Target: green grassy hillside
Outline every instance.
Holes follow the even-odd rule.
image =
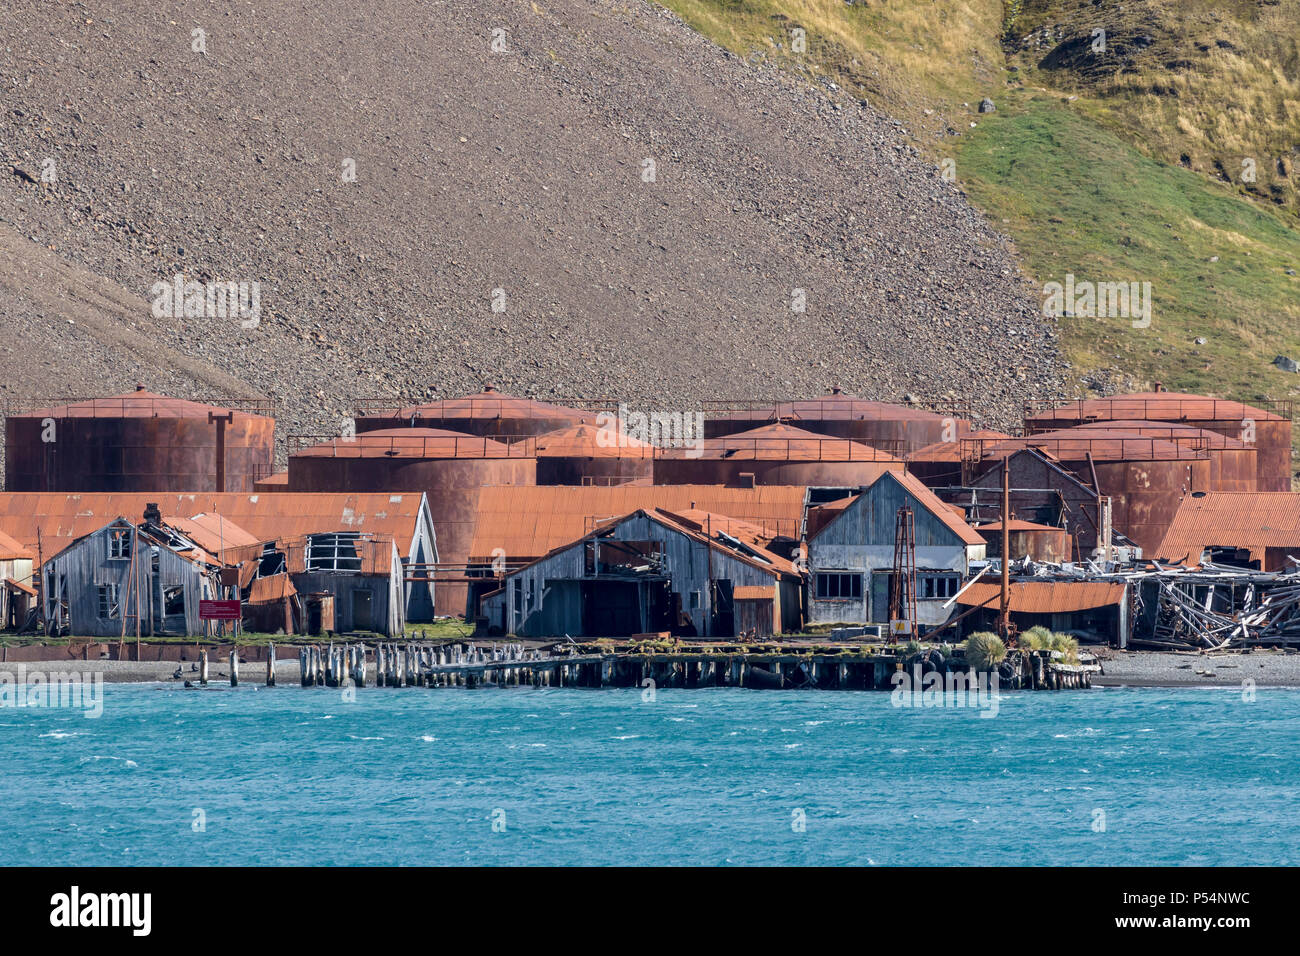
[[[692,26],[754,63],[774,61],[815,81],[828,82],[895,115],[937,163],[954,160],[957,182],[1019,248],[1026,271],[1039,286],[1070,273],[1081,280],[1151,282],[1154,311],[1150,328],[1137,329],[1122,319],[1061,319],[1066,351],[1080,389],[1143,387],[1160,380],[1169,387],[1253,399],[1300,397],[1300,377],[1271,365],[1279,353],[1300,359],[1300,276],[1300,233],[1295,212],[1296,153],[1300,148],[1297,34],[1300,0],[1131,0],[1121,3],[1080,0],[972,0],[942,4],[915,0],[663,0]],[[1256,157],[1254,183],[1237,176],[1245,157]],[[796,27],[806,31],[806,53],[792,43]],[[1107,31],[1105,51],[1092,49],[1097,29]],[[997,112],[978,114],[982,97],[994,100]]]

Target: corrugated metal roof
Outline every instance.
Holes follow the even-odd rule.
[[[0,560],[35,559],[34,551],[26,547],[21,542],[0,530]]]
[[[37,593],[35,589],[29,585],[11,577],[7,577],[4,582],[5,586],[12,591],[20,591],[30,596],[35,597]]]
[[[956,508],[938,498],[931,489],[910,473],[887,472],[876,481],[892,479],[899,481],[913,497],[961,539],[967,545],[986,545],[986,540],[960,516],[961,508]]]
[[[405,558],[415,531],[422,499],[421,493],[185,493],[76,494],[0,492],[0,530],[35,551],[39,528],[44,556],[48,558],[79,537],[95,531],[121,515],[139,523],[147,503],[157,503],[162,514],[179,515],[211,514],[224,516],[260,541],[331,531],[355,531],[391,534]]]
[[[610,487],[590,486],[488,486],[479,491],[476,527],[469,556],[476,561],[490,560],[495,549],[501,549],[511,562],[531,560],[580,538],[601,523],[639,510],[659,508],[678,513],[695,509],[742,520],[760,528],[769,538],[778,535],[799,538],[806,489],[801,486],[760,486],[753,488],[730,488],[712,485],[636,486],[622,485]]]
[[[1125,584],[1112,582],[1034,581],[1030,582],[1019,581],[1009,584],[1009,611],[1034,614],[1063,613],[1106,607],[1120,603],[1124,599]],[[957,598],[957,603],[966,606],[982,605],[995,611],[1000,605],[1000,583],[976,582]]]
[[[297,593],[288,573],[282,573],[257,579],[252,582],[249,598],[247,604],[261,604],[278,602]]]
[[[1261,553],[1267,548],[1300,548],[1300,494],[1288,492],[1209,492],[1190,495],[1183,498],[1163,539],[1154,552],[1155,557],[1176,561],[1197,562],[1203,550],[1210,547],[1234,547]]]
[[[163,523],[176,529],[213,555],[220,555],[223,549],[252,544],[258,541],[257,537],[223,516],[214,514],[199,514],[189,518],[177,516],[163,516]]]
[[[774,585],[765,586],[761,585],[736,586],[733,590],[733,599],[738,600],[771,600],[775,599],[776,589]]]

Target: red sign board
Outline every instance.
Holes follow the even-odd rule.
[[[204,620],[220,620],[235,621],[241,619],[241,602],[235,598],[231,600],[200,600],[199,617]]]

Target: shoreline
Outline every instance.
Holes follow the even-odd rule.
[[[1093,675],[1094,688],[1138,687],[1203,689],[1241,687],[1249,679],[1257,689],[1300,688],[1300,653],[1266,650],[1227,653],[1189,654],[1163,651],[1101,651],[1102,673]],[[80,674],[84,680],[98,674],[104,683],[153,683],[182,686],[186,680],[198,683],[198,668],[189,662],[100,660],[82,661],[64,659],[0,663],[0,672],[15,675],[34,672],[46,674]],[[240,685],[266,686],[266,666],[264,660],[240,663]],[[300,686],[299,664],[295,657],[276,661],[277,686]],[[229,667],[225,661],[213,661],[209,666],[209,685],[229,685]]]

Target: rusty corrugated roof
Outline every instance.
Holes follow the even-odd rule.
[[[163,523],[179,531],[212,555],[220,555],[223,550],[255,543],[259,539],[222,515],[200,513],[192,517],[164,516]]]
[[[353,531],[391,534],[405,558],[414,535],[422,498],[421,493],[181,493],[77,494],[12,492],[0,494],[0,530],[34,551],[39,528],[44,555],[47,559],[76,539],[99,529],[122,514],[138,524],[148,503],[157,503],[162,514],[179,515],[211,514],[224,516],[260,541],[333,531]]]
[[[713,485],[681,485],[667,486],[621,485],[611,487],[589,486],[488,486],[479,491],[476,526],[469,557],[477,562],[490,560],[495,549],[501,549],[511,563],[534,559],[583,536],[601,523],[639,510],[660,508],[679,513],[693,508],[742,520],[760,528],[769,538],[778,535],[799,538],[806,489],[801,486],[761,486],[753,488],[731,488]]]
[[[0,560],[35,559],[35,551],[24,546],[21,542],[0,530]]]
[[[278,602],[297,593],[288,573],[282,573],[257,579],[252,582],[249,598],[247,604],[261,604]]]
[[[738,600],[774,600],[776,592],[775,585],[744,585],[733,588],[733,599]]]
[[[1120,603],[1124,598],[1125,584],[1116,582],[1056,581],[1015,581],[1009,585],[1009,611],[1035,614],[1064,613],[1106,607]],[[996,610],[1000,600],[1000,583],[977,582],[966,589],[957,599],[957,603],[966,606],[979,606]]]
[[[1155,550],[1154,557],[1196,563],[1206,548],[1215,547],[1243,548],[1261,554],[1267,548],[1300,548],[1300,494],[1289,492],[1208,492],[1191,494],[1182,499],[1162,540]]]
[[[887,472],[876,481],[891,479],[899,481],[913,497],[961,539],[966,545],[983,545],[988,542],[959,515],[964,511],[960,506],[954,506],[939,499],[930,488],[910,473]]]

